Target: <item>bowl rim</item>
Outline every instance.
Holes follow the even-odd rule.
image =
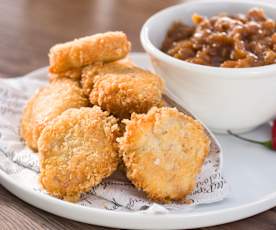
[[[214,3],[218,2],[238,4],[241,3],[245,4],[249,4],[256,3],[259,7],[263,6],[272,8],[276,10],[276,6],[271,3],[265,2],[257,2],[250,0],[239,0],[239,2],[232,0],[199,0],[192,2],[188,2],[175,5],[168,7],[157,12],[148,18],[145,23],[144,23],[140,32],[140,40],[144,49],[149,53],[165,62],[180,68],[187,67],[196,71],[200,72],[204,71],[209,73],[212,72],[224,71],[225,74],[220,77],[231,79],[240,78],[271,78],[276,77],[276,73],[273,75],[266,76],[256,75],[266,72],[276,72],[276,64],[272,64],[268,65],[253,67],[237,68],[223,67],[219,67],[203,65],[191,63],[186,61],[175,58],[163,52],[152,43],[149,37],[150,24],[164,14],[170,11],[174,11],[175,9],[182,8],[188,5],[195,5],[203,3]],[[246,75],[243,74],[254,72],[254,76]]]

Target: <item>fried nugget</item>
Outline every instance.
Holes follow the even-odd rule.
[[[23,113],[21,121],[20,134],[21,136],[29,147],[36,151],[37,149],[37,141],[43,128],[54,118],[59,115],[64,111],[70,108],[76,108],[88,106],[89,102],[83,93],[82,89],[79,87],[79,83],[73,81],[69,79],[59,79],[40,89],[36,93],[29,101],[26,106]]]
[[[82,87],[85,94],[85,95],[89,96],[92,90],[94,84],[95,76],[96,76],[100,73],[108,74],[117,73],[122,70],[126,68],[129,68],[136,65],[127,57],[126,57],[122,59],[108,64],[104,64],[103,62],[98,62],[88,66],[84,68],[83,69],[80,82]]]
[[[120,152],[127,169],[127,176],[138,189],[142,189],[150,199],[163,203],[180,200],[184,200],[185,196],[191,193],[195,187],[196,177],[200,171],[205,158],[208,154],[209,150],[210,141],[201,124],[189,116],[185,115],[174,108],[165,107],[161,108],[154,107],[146,114],[132,114],[131,119],[126,121],[126,131],[123,137],[118,138]]]
[[[40,182],[43,188],[50,194],[62,199],[70,201],[78,201],[80,197],[81,193],[89,191],[93,187],[99,184],[102,180],[110,175],[116,170],[119,160],[118,153],[114,146],[116,134],[118,128],[117,121],[114,117],[110,116],[108,112],[103,112],[99,107],[95,106],[92,108],[68,109],[45,127],[38,141],[38,145],[40,160]]]
[[[90,64],[97,62],[109,62],[117,60],[122,58],[126,56],[130,49],[130,43],[128,40],[126,35],[122,32],[109,32],[105,33],[97,34],[90,36],[84,37],[73,41],[55,45],[50,49],[49,56],[50,64],[49,71],[53,73],[57,73],[64,72],[73,68],[78,68]]]
[[[61,73],[55,74],[50,72],[49,75],[49,82],[51,82],[57,79],[63,78],[67,78],[71,79],[75,81],[80,81],[81,79],[82,69],[84,68],[73,68],[75,69],[71,69],[64,72],[59,72]]]
[[[82,77],[81,84],[84,90],[85,94],[90,94],[89,98],[91,103],[95,105],[98,105],[103,109],[108,111],[119,118],[128,118],[132,112],[141,113],[147,112],[152,106],[161,106],[162,104],[163,81],[156,75],[150,72],[140,68],[131,63],[119,61],[100,65],[86,67],[83,72]]]

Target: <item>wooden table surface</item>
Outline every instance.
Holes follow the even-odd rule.
[[[103,32],[111,30],[121,30],[126,32],[132,43],[132,51],[143,51],[139,39],[139,33],[142,25],[149,16],[163,8],[181,2],[176,0],[88,0],[49,0],[45,1],[31,0],[0,0],[0,77],[12,77],[24,74],[28,72],[48,64],[48,59],[47,54],[49,49],[53,44],[70,40],[74,38],[99,32]],[[98,230],[107,228],[89,225],[65,219],[45,212],[33,207],[17,198],[0,185],[0,229],[91,229]],[[233,223],[204,229],[217,230],[232,230],[249,229],[253,230],[257,229],[268,230],[276,229],[276,207],[266,212],[250,218]]]

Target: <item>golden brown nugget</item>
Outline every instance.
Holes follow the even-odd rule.
[[[69,70],[73,68],[78,68],[90,64],[97,62],[109,62],[117,60],[122,58],[126,56],[130,49],[130,43],[128,40],[126,35],[122,32],[107,32],[81,38],[73,41],[55,45],[50,49],[49,56],[50,64],[49,71],[53,73],[57,73],[62,72]]]
[[[59,74],[49,73],[49,82],[51,82],[57,79],[63,78],[67,78],[71,79],[75,81],[79,81],[81,80],[82,68],[74,68],[76,69],[71,69],[64,72],[58,73]]]
[[[119,118],[128,118],[132,112],[141,113],[147,112],[152,106],[161,106],[162,102],[161,100],[163,89],[163,81],[156,75],[150,72],[128,63],[114,62],[101,65],[88,67],[84,69],[81,81],[85,94],[90,94],[89,98],[91,103],[99,106],[103,109],[108,111]]]
[[[89,96],[92,90],[94,83],[94,79],[98,74],[100,72],[104,71],[105,74],[110,73],[108,74],[116,73],[122,69],[129,68],[136,65],[127,57],[123,58],[123,59],[110,63],[107,65],[101,62],[94,63],[93,65],[88,65],[87,67],[83,68],[81,79],[81,85],[85,94],[85,95]]]
[[[78,85],[78,83],[73,81],[69,79],[60,79],[54,81],[48,85],[38,90],[35,95],[31,98],[25,107],[22,117],[21,122],[20,132],[21,136],[29,147],[36,151],[37,149],[37,141],[43,128],[54,118],[59,115],[64,111],[70,108],[76,108],[88,106],[89,102],[83,93],[82,89]]]
[[[142,189],[150,199],[164,203],[180,200],[184,200],[185,196],[191,193],[195,187],[196,177],[200,171],[205,158],[208,155],[210,142],[201,124],[195,120],[173,108],[164,107],[159,108],[154,107],[146,114],[132,114],[130,121],[126,119],[126,132],[122,138],[118,138],[120,153],[122,156],[127,169],[127,176],[137,188]]]
[[[38,142],[38,146],[40,159],[40,182],[43,188],[50,194],[62,199],[70,201],[79,201],[81,193],[90,191],[92,187],[98,185],[102,180],[110,175],[116,170],[119,160],[118,153],[114,147],[114,144],[118,127],[117,121],[114,117],[110,116],[108,112],[103,112],[99,107],[95,106],[92,108],[69,109],[56,118],[43,130]]]

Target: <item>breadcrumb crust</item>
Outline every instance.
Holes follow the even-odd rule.
[[[154,107],[146,114],[132,114],[131,120],[125,120],[126,126],[126,131],[123,137],[118,138],[120,152],[127,169],[127,176],[137,188],[143,190],[150,199],[163,203],[167,203],[173,201],[183,201],[186,195],[190,194],[194,189],[196,181],[196,177],[200,171],[205,158],[208,154],[210,146],[210,141],[205,132],[201,124],[192,118],[180,112],[173,108],[158,108]]]
[[[40,159],[40,182],[42,186],[50,194],[59,198],[74,202],[79,200],[81,193],[90,191],[92,187],[96,186],[106,177],[110,176],[116,169],[119,161],[119,157],[114,144],[118,127],[117,121],[114,117],[110,116],[108,112],[103,112],[99,107],[95,106],[92,108],[68,109],[46,126],[41,135],[38,142],[39,155]]]
[[[122,58],[126,56],[130,50],[131,46],[128,40],[126,35],[122,32],[108,32],[104,33],[101,33],[90,36],[85,37],[61,44],[58,44],[52,47],[49,52],[49,58],[50,64],[49,71],[53,73],[57,73],[64,72],[71,69],[80,67],[97,62],[108,62],[115,61]]]
[[[97,105],[120,118],[129,118],[131,113],[135,112],[138,113],[144,113],[154,106],[162,106],[162,95],[164,84],[162,80],[157,75],[138,67],[131,63],[125,62],[112,62],[114,63],[103,64],[99,63],[96,65],[86,67],[83,72],[81,84],[86,95],[89,95],[90,102],[95,105]]]
[[[69,79],[60,79],[54,81],[48,85],[39,89],[31,99],[27,103],[24,109],[21,121],[20,128],[20,135],[25,141],[28,146],[35,151],[37,151],[37,141],[43,128],[53,119],[64,111],[70,108],[76,107],[76,108],[88,106],[89,102],[83,93],[82,89],[80,88],[78,83],[73,81]]]

